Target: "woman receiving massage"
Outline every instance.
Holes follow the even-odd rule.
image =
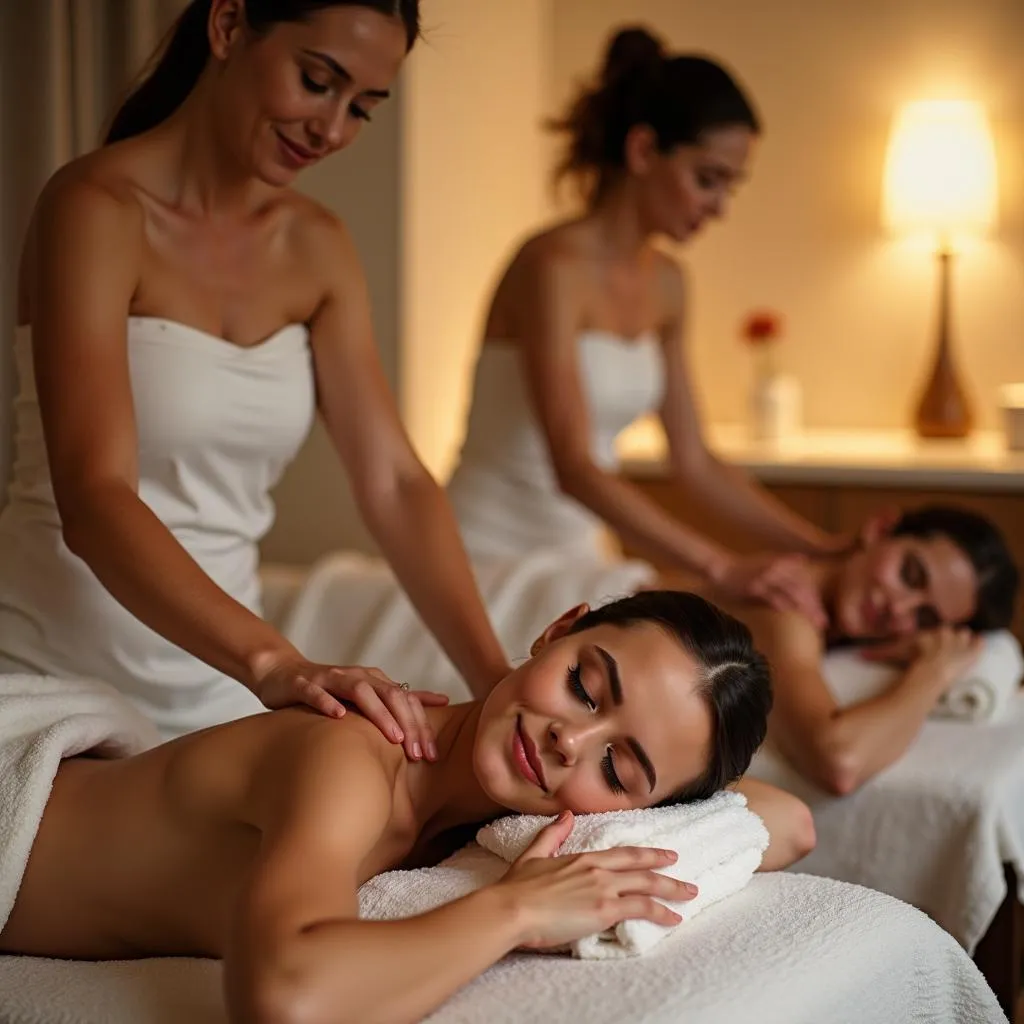
[[[692,899],[693,887],[659,873],[675,856],[653,848],[621,848],[575,856],[554,856],[573,827],[573,814],[648,807],[705,798],[738,779],[764,736],[772,696],[768,668],[745,627],[695,594],[647,591],[594,610],[579,608],[563,615],[535,642],[533,656],[498,683],[486,700],[428,710],[440,751],[436,762],[411,762],[370,723],[354,714],[339,722],[297,707],[210,728],[121,760],[69,758],[58,769],[12,912],[0,934],[0,952],[87,959],[172,955],[223,956],[229,1015],[240,1024],[420,1019],[459,987],[516,947],[554,947],[630,918],[676,925],[680,917],[659,902]],[[510,812],[558,816],[498,883],[420,916],[393,922],[362,921],[357,918],[357,887],[372,876],[393,867],[434,863],[451,850],[460,827]],[[813,840],[804,805],[753,785],[746,789],[750,808],[765,817],[772,838],[761,869],[780,868],[806,853]]]

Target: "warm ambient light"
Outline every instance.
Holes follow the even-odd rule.
[[[965,101],[921,101],[907,105],[895,120],[887,155],[884,183],[884,220],[889,228],[904,234],[927,234],[933,241],[939,257],[939,293],[936,344],[930,376],[917,404],[915,420],[919,435],[930,438],[960,438],[969,434],[973,421],[972,406],[958,373],[952,351],[951,326],[951,267],[954,246],[962,236],[981,233],[992,227],[996,218],[997,186],[995,151],[984,110],[977,104]]]
[[[975,234],[990,229],[996,219],[997,179],[995,151],[985,112],[979,104],[966,101],[922,101],[909,104],[896,117],[887,153],[884,194],[884,220],[888,228],[900,233],[931,233],[943,247],[961,233]]]

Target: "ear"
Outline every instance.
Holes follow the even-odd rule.
[[[541,636],[536,639],[531,647],[531,657],[535,656],[549,644],[567,635],[575,623],[590,610],[589,605],[583,603],[565,612],[545,629]]]
[[[649,173],[658,153],[657,138],[655,132],[648,124],[638,124],[630,128],[625,139],[624,148],[624,164],[628,172],[640,176],[644,176]]]
[[[873,513],[865,520],[860,529],[859,536],[861,546],[866,548],[877,543],[890,535],[901,516],[900,509],[893,507],[889,507]]]
[[[240,0],[213,0],[207,25],[211,52],[214,59],[225,61],[233,48],[241,37],[245,26],[244,3]]]

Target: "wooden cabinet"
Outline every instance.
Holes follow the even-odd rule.
[[[777,482],[765,485],[768,490],[804,517],[830,531],[841,532],[856,530],[872,512],[894,507],[909,508],[936,503],[966,507],[990,518],[1003,532],[1019,567],[1024,571],[1024,494],[1010,491],[873,486],[842,484],[789,484]],[[646,472],[631,476],[632,480],[661,505],[694,527],[737,550],[751,551],[752,545],[724,526],[694,496],[685,494],[679,486]],[[1024,642],[1024,600],[1018,598],[1013,628],[1015,634]]]

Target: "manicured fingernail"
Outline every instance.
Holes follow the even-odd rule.
[[[436,745],[431,741],[427,743],[427,755],[430,760],[436,760],[438,755]]]
[[[691,895],[695,896],[698,894],[699,890],[697,886],[691,883],[685,883],[686,888]]]
[[[403,732],[399,729],[395,728],[396,729],[392,729],[390,734],[395,741],[400,743],[404,740],[404,736]]]
[[[418,758],[422,758],[422,750],[421,746],[418,742],[414,742],[413,747],[413,751],[414,757]]]
[[[675,851],[669,850],[661,850],[662,855],[667,859],[673,861],[678,860],[678,855]]]

